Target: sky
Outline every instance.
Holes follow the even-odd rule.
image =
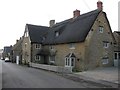
[[[73,17],[73,11],[77,9],[81,11],[80,12],[81,14],[86,13],[93,10],[97,9],[97,4],[96,4],[98,0],[0,0],[0,49],[1,49],[5,46],[15,45],[17,39],[24,35],[23,34],[25,29],[25,25],[27,24],[40,25],[45,26],[49,26],[49,21],[53,19],[56,21],[54,22],[60,22],[70,18]],[[113,32],[114,31],[118,31],[118,1],[120,0],[101,0],[103,3],[103,12],[104,10],[107,14],[108,19],[110,23]]]

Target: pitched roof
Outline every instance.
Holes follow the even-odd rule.
[[[120,31],[114,31],[119,35],[120,35]]]
[[[28,32],[30,37],[31,43],[42,43],[43,39],[43,34],[44,36],[47,32],[49,28],[49,27],[44,26],[40,26],[28,24],[25,25],[28,27]]]
[[[100,12],[101,11],[97,9],[95,10],[81,15],[75,19],[69,19],[62,22],[58,23],[52,27],[50,27],[50,31],[49,29],[47,37],[44,43],[45,44],[58,44],[67,43],[82,42],[84,41],[87,35],[95,21]],[[57,38],[55,35],[56,30],[58,32],[59,32],[60,35]]]
[[[3,52],[6,53],[10,53],[12,49],[12,46],[5,46]]]

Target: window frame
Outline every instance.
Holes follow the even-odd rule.
[[[103,26],[99,26],[99,32],[102,33],[103,33],[104,29],[104,27]]]
[[[41,49],[41,44],[35,44],[35,49]]]
[[[109,48],[110,43],[106,41],[103,41],[103,47],[105,48]]]
[[[41,56],[40,55],[36,55],[35,58],[36,61],[40,61],[41,60]]]
[[[71,57],[65,57],[65,67],[75,67],[75,58]]]

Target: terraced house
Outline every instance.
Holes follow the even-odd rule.
[[[75,70],[82,71],[90,69],[93,69],[97,67],[109,66],[113,66],[113,56],[114,44],[115,40],[111,29],[109,21],[106,14],[103,10],[103,4],[100,0],[97,3],[97,9],[86,13],[84,14],[80,14],[80,10],[75,10],[73,13],[73,17],[71,18],[55,24],[55,20],[50,21],[51,26],[49,27],[26,24],[26,26],[23,41],[22,48],[23,53],[22,60],[23,63],[31,63],[49,64],[59,66],[68,67],[72,67],[74,71]]]
[[[119,66],[117,65],[120,64],[120,31],[114,31],[114,34],[113,32],[116,42],[114,48],[114,62],[115,66]]]

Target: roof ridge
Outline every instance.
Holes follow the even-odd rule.
[[[47,26],[37,25],[31,24],[25,24],[29,26],[41,27],[47,27],[50,28]]]

